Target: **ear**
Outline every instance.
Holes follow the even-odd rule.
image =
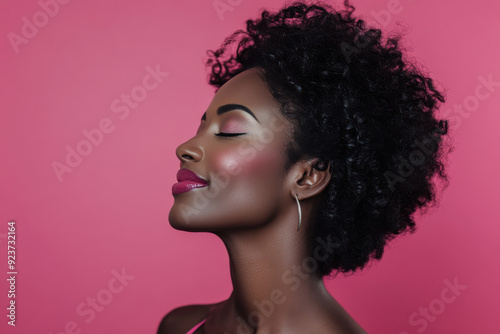
[[[291,194],[294,199],[296,193],[300,200],[315,196],[321,193],[327,186],[330,182],[331,178],[330,167],[330,163],[318,158],[311,158],[313,159],[301,160],[295,163],[290,172],[291,182]]]

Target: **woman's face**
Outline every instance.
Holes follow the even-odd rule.
[[[174,203],[169,214],[169,221],[174,228],[182,230],[199,231],[217,231],[255,227],[263,224],[275,217],[284,207],[284,201],[293,199],[284,185],[286,156],[284,151],[292,130],[291,123],[281,114],[278,103],[271,94],[266,83],[257,75],[257,68],[252,68],[235,76],[219,89],[202,118],[197,133],[190,139],[177,147],[176,152],[182,169],[188,169],[207,181],[207,185],[189,190],[193,183],[189,181],[181,182],[173,186]]]

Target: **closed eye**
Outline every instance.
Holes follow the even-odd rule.
[[[247,134],[245,133],[223,133],[222,132],[214,134],[217,136],[226,137],[230,137],[242,135]]]

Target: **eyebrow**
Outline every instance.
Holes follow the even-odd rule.
[[[250,109],[243,105],[237,104],[225,104],[227,105],[223,105],[218,108],[216,114],[220,116],[221,115],[230,111],[235,110],[241,110],[251,115],[256,121],[260,123],[256,116],[254,114]],[[202,116],[201,120],[206,120],[206,111]]]

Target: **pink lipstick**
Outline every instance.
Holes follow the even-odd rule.
[[[178,183],[175,183],[172,187],[172,194],[174,195],[192,190],[192,189],[204,187],[208,185],[208,181],[202,178],[190,170],[188,169],[182,168],[177,172],[176,176]]]

